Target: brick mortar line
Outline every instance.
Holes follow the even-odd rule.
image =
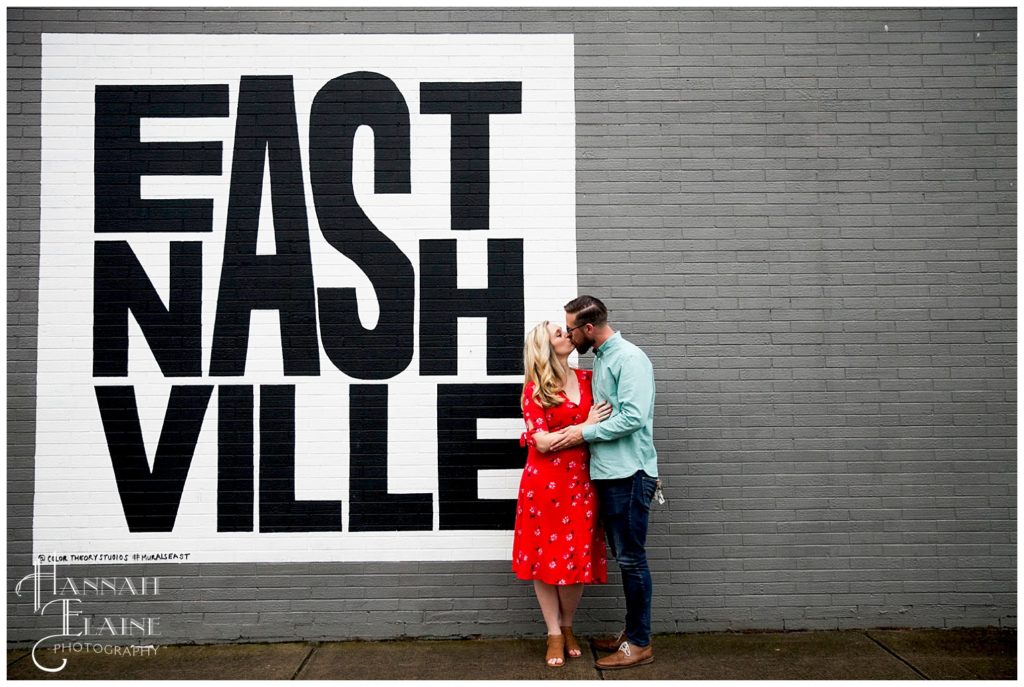
[[[892,650],[880,641],[874,637],[868,632],[864,632],[864,636],[871,640],[888,653],[906,665],[918,675],[922,678],[930,681],[932,678],[921,671],[908,661]]]

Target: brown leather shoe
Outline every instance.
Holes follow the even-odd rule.
[[[653,646],[639,647],[624,640],[617,652],[595,662],[595,666],[602,670],[612,670],[625,669],[654,662]]]
[[[600,639],[592,639],[591,643],[593,647],[600,651],[609,652],[617,651],[623,642],[626,641],[625,631],[623,630],[618,633],[614,638]]]
[[[548,635],[547,637],[545,662],[548,667],[562,667],[565,662],[565,643],[565,639],[563,635]]]
[[[568,658],[574,659],[582,657],[582,652],[579,644],[572,630],[572,626],[561,626],[560,628],[563,636],[565,639],[565,652]]]

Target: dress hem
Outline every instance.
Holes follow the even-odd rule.
[[[607,584],[607,578],[603,579],[593,578],[589,580],[580,580],[566,581],[559,585],[559,581],[565,578],[560,576],[557,581],[550,581],[546,578],[529,575],[525,576],[517,571],[513,571],[517,579],[525,581],[530,581],[537,580],[553,586],[566,586],[578,584],[585,584],[589,585],[596,584]]]

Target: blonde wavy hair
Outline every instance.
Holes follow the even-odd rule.
[[[532,399],[544,408],[560,405],[564,400],[560,395],[569,377],[571,370],[568,364],[557,357],[551,345],[548,329],[549,321],[544,321],[536,326],[527,333],[524,343],[524,387],[532,381],[535,385]]]

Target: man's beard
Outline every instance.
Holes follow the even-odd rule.
[[[576,350],[580,355],[585,354],[590,351],[593,346],[594,342],[587,340],[576,346]]]

